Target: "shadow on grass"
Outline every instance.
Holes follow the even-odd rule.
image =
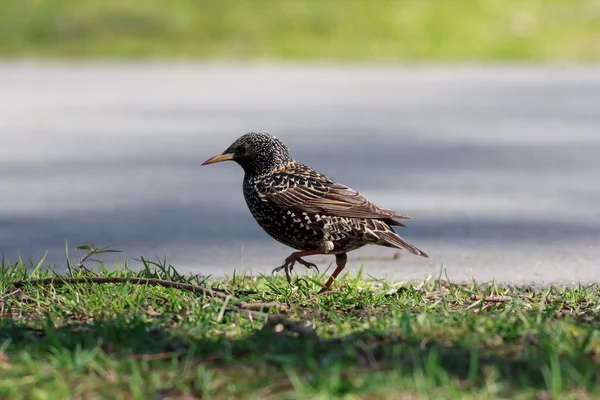
[[[187,366],[216,369],[223,373],[236,375],[238,381],[257,379],[252,373],[239,377],[240,370],[269,370],[268,379],[289,382],[289,371],[304,379],[309,386],[318,387],[334,377],[338,383],[338,393],[345,393],[357,384],[356,377],[384,373],[390,373],[412,379],[419,377],[430,385],[441,386],[452,383],[464,388],[484,388],[490,381],[501,382],[509,392],[521,389],[549,390],[559,388],[593,388],[600,376],[600,368],[595,359],[584,352],[559,352],[551,338],[532,339],[530,345],[476,346],[442,343],[443,339],[429,340],[413,332],[402,336],[391,336],[373,331],[365,331],[337,340],[327,340],[317,337],[301,337],[286,331],[276,332],[271,329],[258,329],[243,338],[231,339],[220,337],[211,338],[197,332],[194,327],[179,329],[164,328],[164,324],[173,325],[166,316],[148,322],[142,315],[133,314],[110,320],[102,320],[57,327],[49,320],[43,326],[33,327],[29,323],[0,318],[0,343],[5,343],[5,352],[10,358],[24,352],[42,363],[59,354],[74,357],[83,350],[97,351],[117,361],[149,362],[156,368],[175,368],[184,361]],[[237,316],[225,315],[233,323]]]

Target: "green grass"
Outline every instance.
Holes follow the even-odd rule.
[[[22,0],[0,2],[0,57],[117,57],[134,58],[157,57],[236,59],[366,60],[483,60],[600,61],[600,0],[251,0],[182,0],[175,2],[156,0]]]
[[[69,263],[70,272],[63,276],[39,266],[33,270],[3,260],[0,274],[0,398],[10,399],[107,398],[158,398],[183,399],[208,398],[354,398],[377,399],[452,398],[600,398],[600,326],[599,322],[600,296],[598,285],[565,289],[497,288],[493,283],[460,285],[434,278],[413,284],[370,280],[361,276],[344,275],[327,295],[315,295],[324,276],[304,275],[291,286],[281,277],[236,276],[219,282],[196,276],[181,276],[172,266],[146,261],[137,273],[121,265],[111,268],[101,265],[92,271]],[[171,288],[133,284],[126,280],[134,277],[155,278],[200,285],[220,295],[211,297]],[[61,278],[98,276],[127,278],[123,284],[39,284],[31,280],[50,276]],[[274,302],[286,307],[284,319],[274,320],[275,307],[248,315],[240,309],[241,303]],[[21,288],[14,288],[15,280],[27,280]]]

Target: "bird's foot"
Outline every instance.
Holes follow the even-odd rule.
[[[282,270],[284,270],[286,274],[287,281],[291,284],[291,272],[295,263],[297,262],[309,269],[314,269],[319,273],[318,267],[313,263],[308,262],[299,257],[316,254],[320,254],[323,253],[319,250],[310,250],[312,251],[296,252],[287,257],[284,264],[272,270],[272,275]]]
[[[292,281],[291,278],[291,272],[295,263],[295,262],[300,259],[297,259],[292,256],[288,256],[290,257],[286,258],[285,263],[279,267],[273,269],[272,274],[274,274],[282,270],[284,270],[286,275],[286,279],[290,285]],[[304,263],[303,259],[301,263]]]
[[[296,261],[301,264],[305,267],[309,269],[314,269],[318,272],[316,273],[320,273],[318,268],[316,264],[309,262],[306,261],[300,258],[297,258]]]

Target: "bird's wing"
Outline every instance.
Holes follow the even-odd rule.
[[[257,185],[258,192],[262,199],[288,209],[319,214],[342,217],[388,219],[396,218],[403,219],[412,219],[407,215],[398,213],[392,210],[377,206],[368,200],[363,195],[344,185],[337,183],[316,171],[299,163],[287,166],[263,179]],[[394,225],[403,225],[396,221],[391,220],[387,222]]]

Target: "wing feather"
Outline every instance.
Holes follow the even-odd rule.
[[[386,219],[389,224],[404,226],[400,222],[391,220],[392,218],[411,219],[408,215],[398,213],[392,210],[375,205],[358,192],[344,185],[335,182],[329,178],[306,166],[298,163],[294,163],[260,180],[257,184],[259,195],[264,199],[284,208],[313,213],[333,216],[374,219]]]

